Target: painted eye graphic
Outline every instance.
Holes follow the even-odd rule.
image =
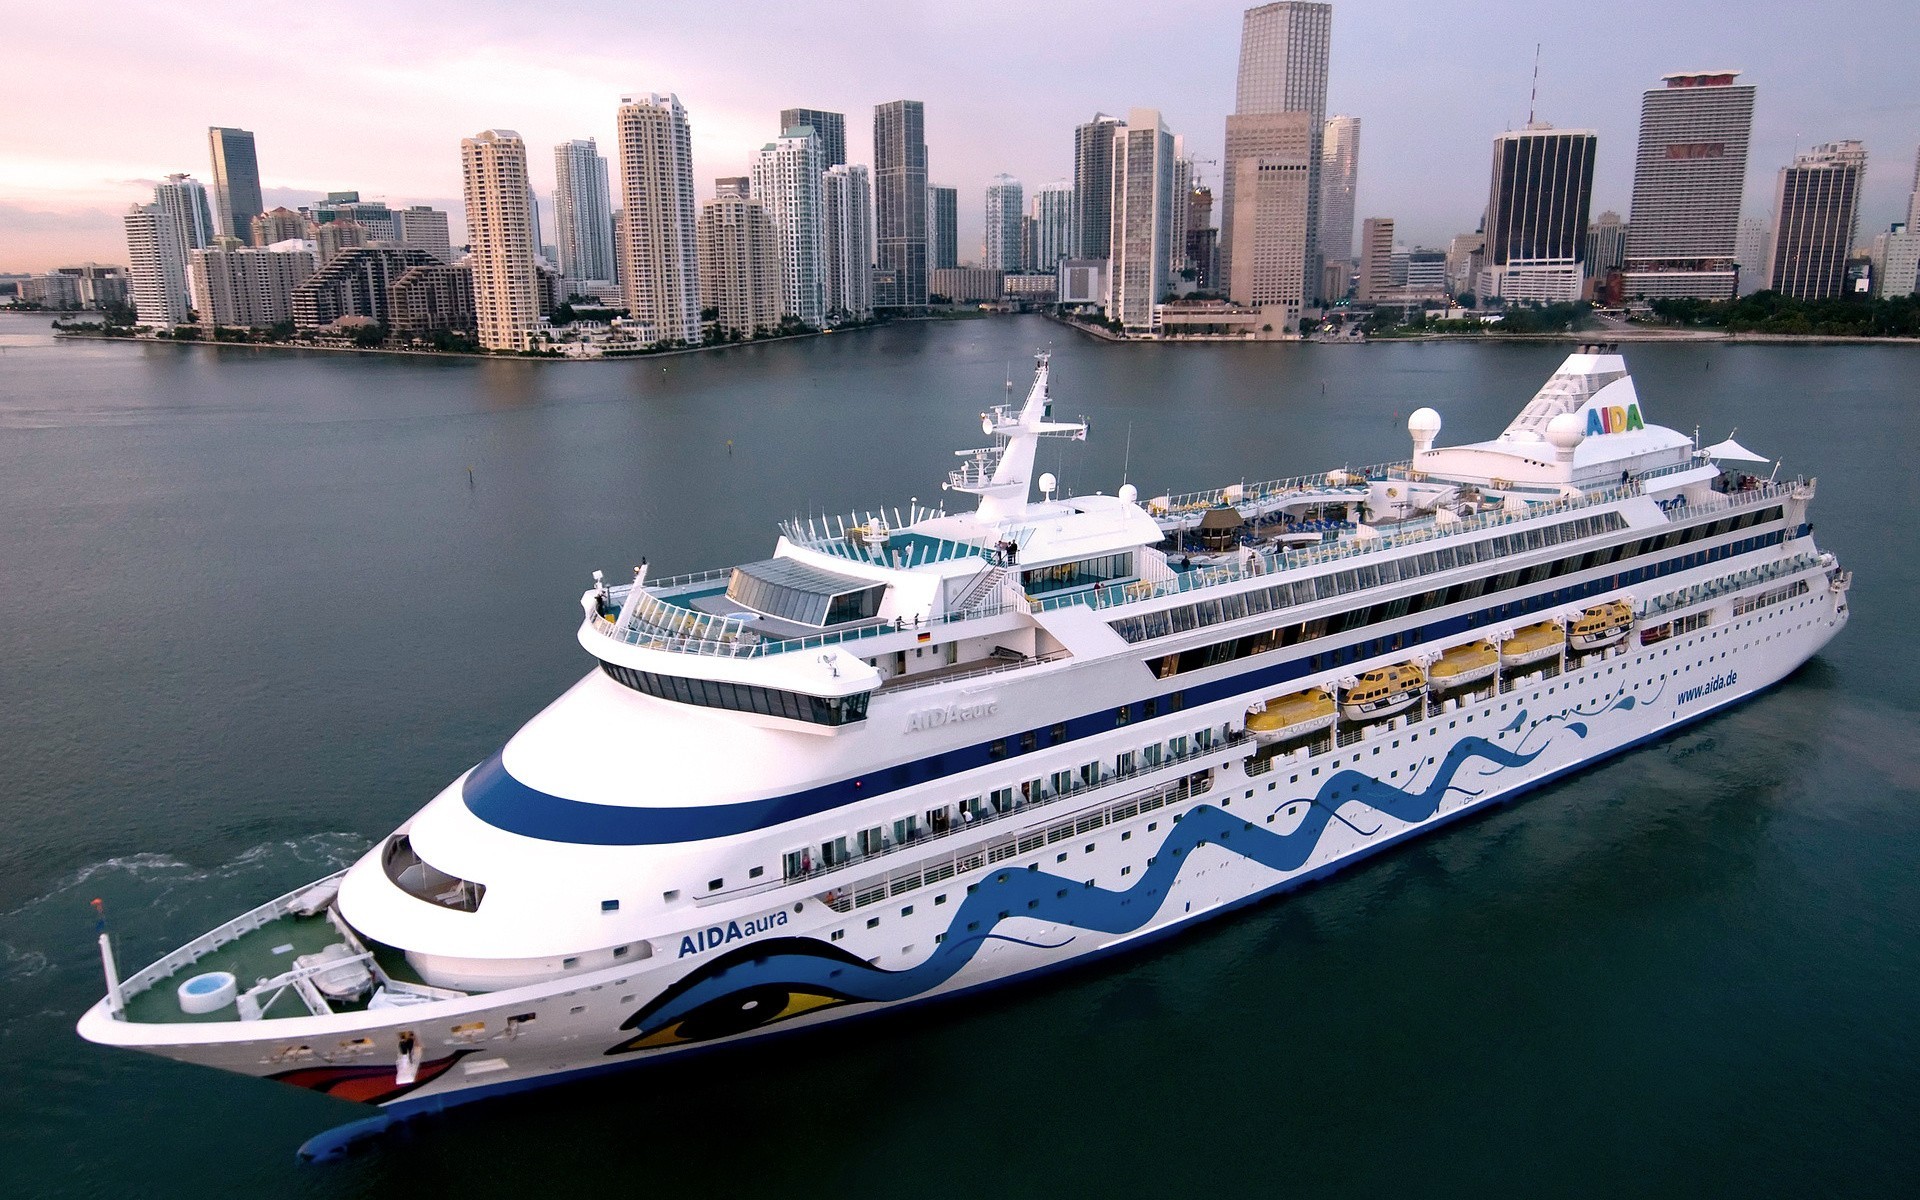
[[[615,1052],[704,1041],[759,1029],[810,1012],[850,1003],[853,998],[813,986],[794,987],[769,984],[751,987],[705,1002],[675,1021],[615,1048]]]

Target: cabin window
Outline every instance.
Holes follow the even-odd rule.
[[[717,681],[662,675],[602,661],[602,672],[631,689],[656,698],[694,706],[760,714],[817,724],[839,726],[866,719],[870,692],[841,697],[818,697],[788,691]]]

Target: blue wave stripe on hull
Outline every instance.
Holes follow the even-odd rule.
[[[1213,843],[1279,872],[1296,872],[1310,860],[1330,824],[1341,820],[1338,809],[1354,800],[1408,823],[1426,821],[1437,812],[1459,771],[1471,759],[1485,759],[1498,771],[1529,764],[1547,748],[1515,754],[1483,738],[1469,737],[1455,743],[1426,787],[1410,792],[1349,769],[1332,775],[1312,798],[1286,800],[1279,807],[1305,803],[1310,809],[1297,827],[1277,834],[1213,804],[1199,804],[1182,816],[1137,882],[1127,890],[1115,891],[1041,871],[1013,867],[983,879],[957,909],[944,938],[929,958],[915,967],[899,971],[851,967],[844,962],[799,954],[777,954],[729,969],[699,982],[647,1017],[646,1029],[663,1028],[684,1014],[745,987],[763,983],[830,988],[856,1001],[889,1002],[911,998],[947,982],[972,959],[1002,919],[1021,916],[1114,935],[1135,932],[1153,921],[1191,849]]]

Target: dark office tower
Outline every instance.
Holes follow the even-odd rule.
[[[928,303],[927,152],[924,135],[924,103],[902,99],[876,106],[874,113],[875,196],[878,267],[886,286],[876,289],[875,307],[920,307]]]
[[[1089,122],[1076,127],[1074,146],[1074,204],[1070,241],[1072,258],[1105,260],[1110,254],[1113,143],[1115,131],[1126,127],[1119,118],[1100,113]]]
[[[845,114],[807,108],[782,109],[780,116],[780,129],[782,133],[789,129],[804,126],[812,127],[820,145],[822,170],[846,163]]]
[[[929,200],[929,253],[931,257],[931,269],[951,269],[957,267],[957,188],[933,186],[928,188]]]
[[[1793,165],[1780,169],[1774,208],[1768,287],[1784,295],[1808,301],[1842,295],[1850,252],[1857,232],[1859,196],[1867,165],[1867,154],[1861,142],[1851,140],[1820,145],[1811,152],[1797,155]]]
[[[1482,296],[1532,303],[1568,303],[1581,299],[1585,270],[1585,247],[1597,138],[1591,130],[1558,130],[1538,125],[1525,130],[1504,132],[1495,138],[1486,230],[1488,263],[1477,291]]]
[[[218,234],[250,242],[253,218],[264,212],[256,155],[254,135],[251,131],[211,126],[208,131],[212,172],[215,192],[215,215]]]

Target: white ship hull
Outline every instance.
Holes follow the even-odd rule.
[[[975,869],[888,893],[883,903],[854,907],[846,900],[877,867],[865,862],[709,908],[706,929],[666,939],[645,963],[408,1009],[230,1024],[211,1042],[207,1025],[138,1025],[112,1020],[103,1000],[81,1022],[87,1037],[230,1071],[297,1082],[406,1113],[694,1049],[811,1027],[992,985],[1111,952],[1326,874],[1403,839],[1489,806],[1750,697],[1779,681],[1818,651],[1846,622],[1845,598],[1812,569],[1806,596],[1649,647],[1624,646],[1559,677],[1507,680],[1493,698],[1370,727],[1348,744],[1278,756],[1251,777],[1252,739],[1046,807],[1032,821],[996,820],[892,856],[895,882],[929,859],[980,863]],[[1210,766],[1216,773],[1208,791],[1121,816],[1113,811]],[[987,862],[986,849],[1068,821],[1075,834]],[[412,1084],[400,1085],[394,1059],[400,1031],[413,1032],[423,1046]],[[1214,706],[1244,710],[1251,695]],[[838,891],[844,913],[820,899]]]

